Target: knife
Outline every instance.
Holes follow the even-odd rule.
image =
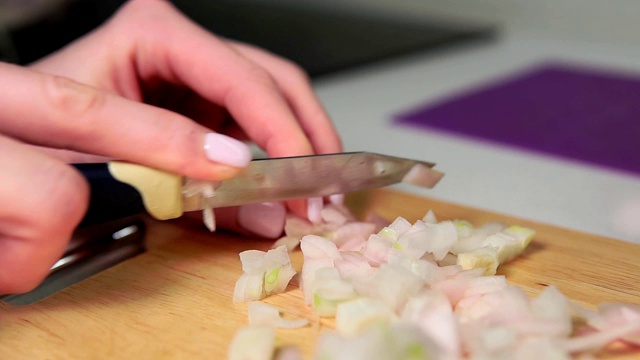
[[[80,226],[102,223],[146,212],[156,219],[165,220],[180,217],[184,212],[256,203],[280,201],[301,198],[320,197],[382,187],[402,182],[406,182],[423,187],[432,188],[444,174],[434,169],[434,163],[378,154],[369,152],[351,152],[345,153],[258,159],[253,160],[234,177],[226,180],[212,182],[188,178],[140,165],[117,161],[105,163],[79,164],[74,165],[88,181],[91,189],[89,208]]]
[[[216,207],[233,206],[253,203],[333,195],[385,186],[403,182],[429,188],[433,187],[444,174],[434,169],[433,163],[365,152],[346,153],[280,158],[255,159],[235,177],[227,180],[213,182],[191,179],[139,165],[116,161],[107,163],[81,164],[74,165],[88,181],[91,189],[89,209],[83,221],[63,255],[51,268],[49,276],[34,290],[24,294],[0,294],[0,301],[16,305],[26,305],[40,300],[75,283],[136,255],[144,252],[144,222],[136,217],[129,217],[146,212],[157,219],[164,220],[179,217],[186,211],[207,210]]]

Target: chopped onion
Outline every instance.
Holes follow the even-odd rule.
[[[267,252],[255,250],[248,250],[240,253],[240,257],[244,273],[237,281],[234,290],[233,302],[238,302],[258,300],[267,296],[284,292],[290,281],[296,273],[291,264],[286,247],[281,246]]]
[[[271,360],[275,349],[275,331],[273,327],[269,326],[249,326],[241,328],[237,331],[230,345],[228,360]]]
[[[319,317],[335,317],[336,330],[322,332],[316,345],[315,359],[331,360],[350,359],[483,359],[503,358],[514,359],[545,358],[564,359],[598,349],[617,339],[640,345],[640,306],[624,304],[603,304],[596,313],[573,305],[555,286],[548,286],[538,297],[530,299],[521,288],[509,284],[504,275],[496,275],[498,266],[521,255],[536,235],[534,229],[492,221],[477,227],[464,220],[438,220],[432,210],[413,224],[400,216],[390,223],[377,221],[360,222],[343,207],[331,205],[322,212],[323,223],[315,224],[292,216],[287,222],[286,236],[279,240],[276,248],[267,252],[247,251],[240,254],[244,273],[237,282],[233,301],[250,301],[283,291],[293,274],[287,253],[299,245],[303,255],[300,285],[306,303]],[[283,321],[277,309],[258,302],[249,304],[250,324],[276,324]],[[574,334],[572,311],[584,318],[592,332],[585,335]],[[285,321],[281,326],[292,328],[306,325],[306,319]]]
[[[459,253],[457,256],[457,260],[456,264],[460,266],[461,268],[466,270],[480,268],[478,269],[483,269],[483,275],[495,275],[499,264],[498,253],[494,247],[489,246],[485,246],[471,251]]]
[[[283,246],[288,250],[286,251],[291,252],[299,246],[301,238],[298,237],[285,235],[280,238],[274,242],[273,247],[274,248],[281,247],[279,246]]]
[[[258,301],[251,301],[248,306],[248,310],[249,324],[253,326],[273,326],[278,328],[293,329],[300,328],[308,325],[309,321],[306,319],[287,319],[282,317],[278,308]]]
[[[294,346],[287,346],[280,348],[276,349],[276,352],[274,356],[273,360],[303,360],[303,358],[302,354],[298,348]]]
[[[243,274],[237,281],[234,290],[233,302],[238,302],[258,300],[264,298],[264,276],[261,274],[255,275]]]
[[[421,164],[415,164],[403,178],[402,181],[403,182],[418,186],[427,188],[431,188],[435,186],[441,179],[445,175],[443,173]]]
[[[208,229],[212,232],[216,230],[215,216],[209,200],[215,195],[215,189],[214,184],[210,181],[199,180],[188,178],[183,187],[183,192],[184,196],[200,196],[204,206],[203,213],[203,222]]]
[[[433,359],[446,359],[436,343],[422,333],[418,328],[411,324],[402,322],[376,323],[353,336],[345,337],[333,332],[325,332],[321,334],[317,344],[314,359],[349,360],[385,360],[406,359],[410,360]]]
[[[311,287],[313,298],[312,306],[316,315],[323,317],[335,317],[337,306],[341,303],[356,298],[357,294],[353,285],[349,282],[342,279],[336,269],[332,267],[326,267],[316,270],[313,283],[305,285]]]
[[[378,299],[366,297],[360,297],[352,300],[343,302],[337,305],[337,309],[335,317],[336,321],[336,330],[343,336],[354,336],[365,330],[369,327],[378,324],[386,324],[397,316],[385,303]]]
[[[416,325],[437,344],[449,358],[454,359],[460,358],[462,350],[458,320],[447,297],[443,293],[431,290],[426,290],[409,299],[401,314],[403,320]]]

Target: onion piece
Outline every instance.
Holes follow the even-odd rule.
[[[276,307],[257,301],[251,301],[248,306],[248,312],[249,324],[253,326],[273,326],[278,328],[295,329],[307,326],[310,322],[306,319],[287,319],[282,317],[280,311]]]
[[[397,241],[401,243],[406,241],[412,249],[416,249],[416,251],[422,251],[423,249],[427,252],[432,253],[435,260],[442,260],[447,254],[458,239],[457,231],[452,221],[444,221],[434,224],[428,224],[419,220],[414,225],[415,233],[410,230]]]
[[[588,319],[588,324],[595,329],[602,332],[606,332],[610,329],[619,327],[634,323],[640,323],[640,305],[636,304],[614,303],[603,303],[598,306],[598,313]],[[621,340],[633,344],[637,346],[640,345],[640,331],[635,331],[625,335]]]
[[[292,346],[286,346],[281,348],[276,349],[276,352],[274,356],[273,360],[303,360],[303,356],[298,347]]]
[[[267,296],[284,292],[290,281],[296,273],[291,264],[286,247],[282,246],[268,251],[249,250],[241,252],[240,257],[244,273],[237,281],[234,290],[233,302],[238,302],[258,300]]]
[[[286,235],[276,240],[272,246],[272,248],[276,248],[282,246],[286,248],[288,252],[292,252],[294,250],[299,246],[301,238],[293,236]]]
[[[530,302],[533,316],[539,319],[554,323],[559,327],[559,333],[556,335],[565,336],[569,336],[572,331],[572,319],[570,311],[569,300],[555,286],[550,285],[536,298]],[[552,332],[548,331],[545,333],[549,334]]]
[[[214,232],[216,228],[215,216],[211,205],[209,199],[215,196],[215,187],[213,182],[188,178],[183,187],[183,195],[189,197],[197,195],[201,197],[201,200],[204,206],[203,211],[203,222],[208,229],[212,232]]]
[[[394,243],[391,241],[377,234],[371,234],[363,248],[363,253],[364,257],[368,260],[371,265],[377,267],[385,263],[387,263],[389,255]]]
[[[520,241],[513,236],[507,233],[503,232],[499,232],[494,234],[488,235],[483,243],[483,246],[489,246],[495,248],[496,252],[497,258],[498,263],[503,263],[511,260],[521,253],[523,248]]]
[[[307,286],[311,286],[311,291],[313,295],[313,301],[312,303],[315,314],[321,317],[335,317],[338,305],[343,302],[356,298],[357,294],[353,285],[349,282],[342,279],[337,270],[333,267],[325,267],[317,270],[314,275],[314,282]]]
[[[233,301],[237,303],[237,302],[241,302],[257,300],[264,298],[265,295],[264,290],[264,276],[261,274],[254,275],[250,275],[245,273],[238,279],[235,285],[234,290]]]
[[[495,275],[499,264],[498,253],[494,247],[490,246],[485,246],[475,250],[466,252],[459,253],[457,256],[457,260],[456,264],[465,270],[476,269],[483,269],[483,275]]]
[[[422,290],[423,286],[422,279],[405,268],[395,264],[384,264],[368,283],[366,287],[359,287],[358,291],[363,295],[374,297],[379,299],[386,303],[395,313],[399,312],[409,298]]]
[[[387,323],[396,317],[389,307],[383,302],[377,299],[366,297],[360,297],[353,300],[343,302],[337,305],[335,320],[336,322],[336,331],[343,336],[354,336],[358,334],[369,327]]]
[[[369,360],[421,359],[447,359],[434,341],[412,324],[397,322],[392,322],[385,324],[376,324],[367,328],[360,332],[356,336],[344,337],[335,332],[322,332],[316,345],[314,359],[333,360],[352,360],[356,359]]]
[[[525,227],[518,225],[510,225],[502,231],[506,234],[511,235],[517,239],[520,245],[521,250],[527,247],[534,237],[536,233],[533,229]]]
[[[271,360],[275,349],[275,329],[271,326],[248,326],[239,329],[235,334],[230,344],[228,360]]]
[[[429,210],[424,216],[422,219],[423,222],[430,224],[435,224],[438,222],[434,212],[431,210]]]
[[[434,187],[441,179],[444,175],[444,173],[418,163],[413,166],[412,167],[407,174],[403,177],[402,182],[407,183],[421,187],[430,188]]]
[[[618,340],[635,333],[640,332],[640,323],[630,323],[622,326],[608,329],[604,331],[599,331],[585,335],[578,336],[566,339],[564,343],[564,348],[571,353],[576,353],[588,351],[594,351],[599,349],[614,341]]]
[[[442,350],[448,358],[455,359],[459,359],[462,354],[461,340],[458,320],[447,297],[443,293],[431,290],[427,290],[409,299],[401,314],[402,320],[416,325],[436,343]]]

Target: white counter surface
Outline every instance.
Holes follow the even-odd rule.
[[[621,42],[591,41],[587,39],[554,37],[552,33],[518,29],[512,27],[505,30],[496,42],[464,46],[435,54],[419,54],[316,80],[315,87],[341,134],[347,151],[370,151],[436,162],[437,168],[447,174],[434,190],[425,190],[407,186],[400,188],[444,200],[632,242],[640,243],[640,176],[616,172],[606,169],[453,136],[391,124],[392,116],[496,78],[546,60],[569,60],[580,63],[624,69],[640,74],[640,46]],[[628,154],[637,157],[640,162],[640,154]]]

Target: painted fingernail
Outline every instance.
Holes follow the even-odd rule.
[[[216,133],[208,133],[205,135],[204,148],[206,156],[209,160],[219,163],[236,167],[244,167],[252,160],[251,152],[248,146],[242,142],[230,137]]]
[[[323,208],[323,199],[320,197],[311,198],[307,199],[307,216],[310,221],[315,224],[319,224],[321,221],[321,212]]]
[[[345,197],[344,194],[333,194],[335,195],[330,195],[329,198],[330,203],[336,205],[343,205]]]
[[[272,202],[266,203],[254,204],[241,206],[238,211],[238,224],[245,229],[257,235],[267,238],[277,238],[282,234],[286,217],[286,210],[283,204]]]

